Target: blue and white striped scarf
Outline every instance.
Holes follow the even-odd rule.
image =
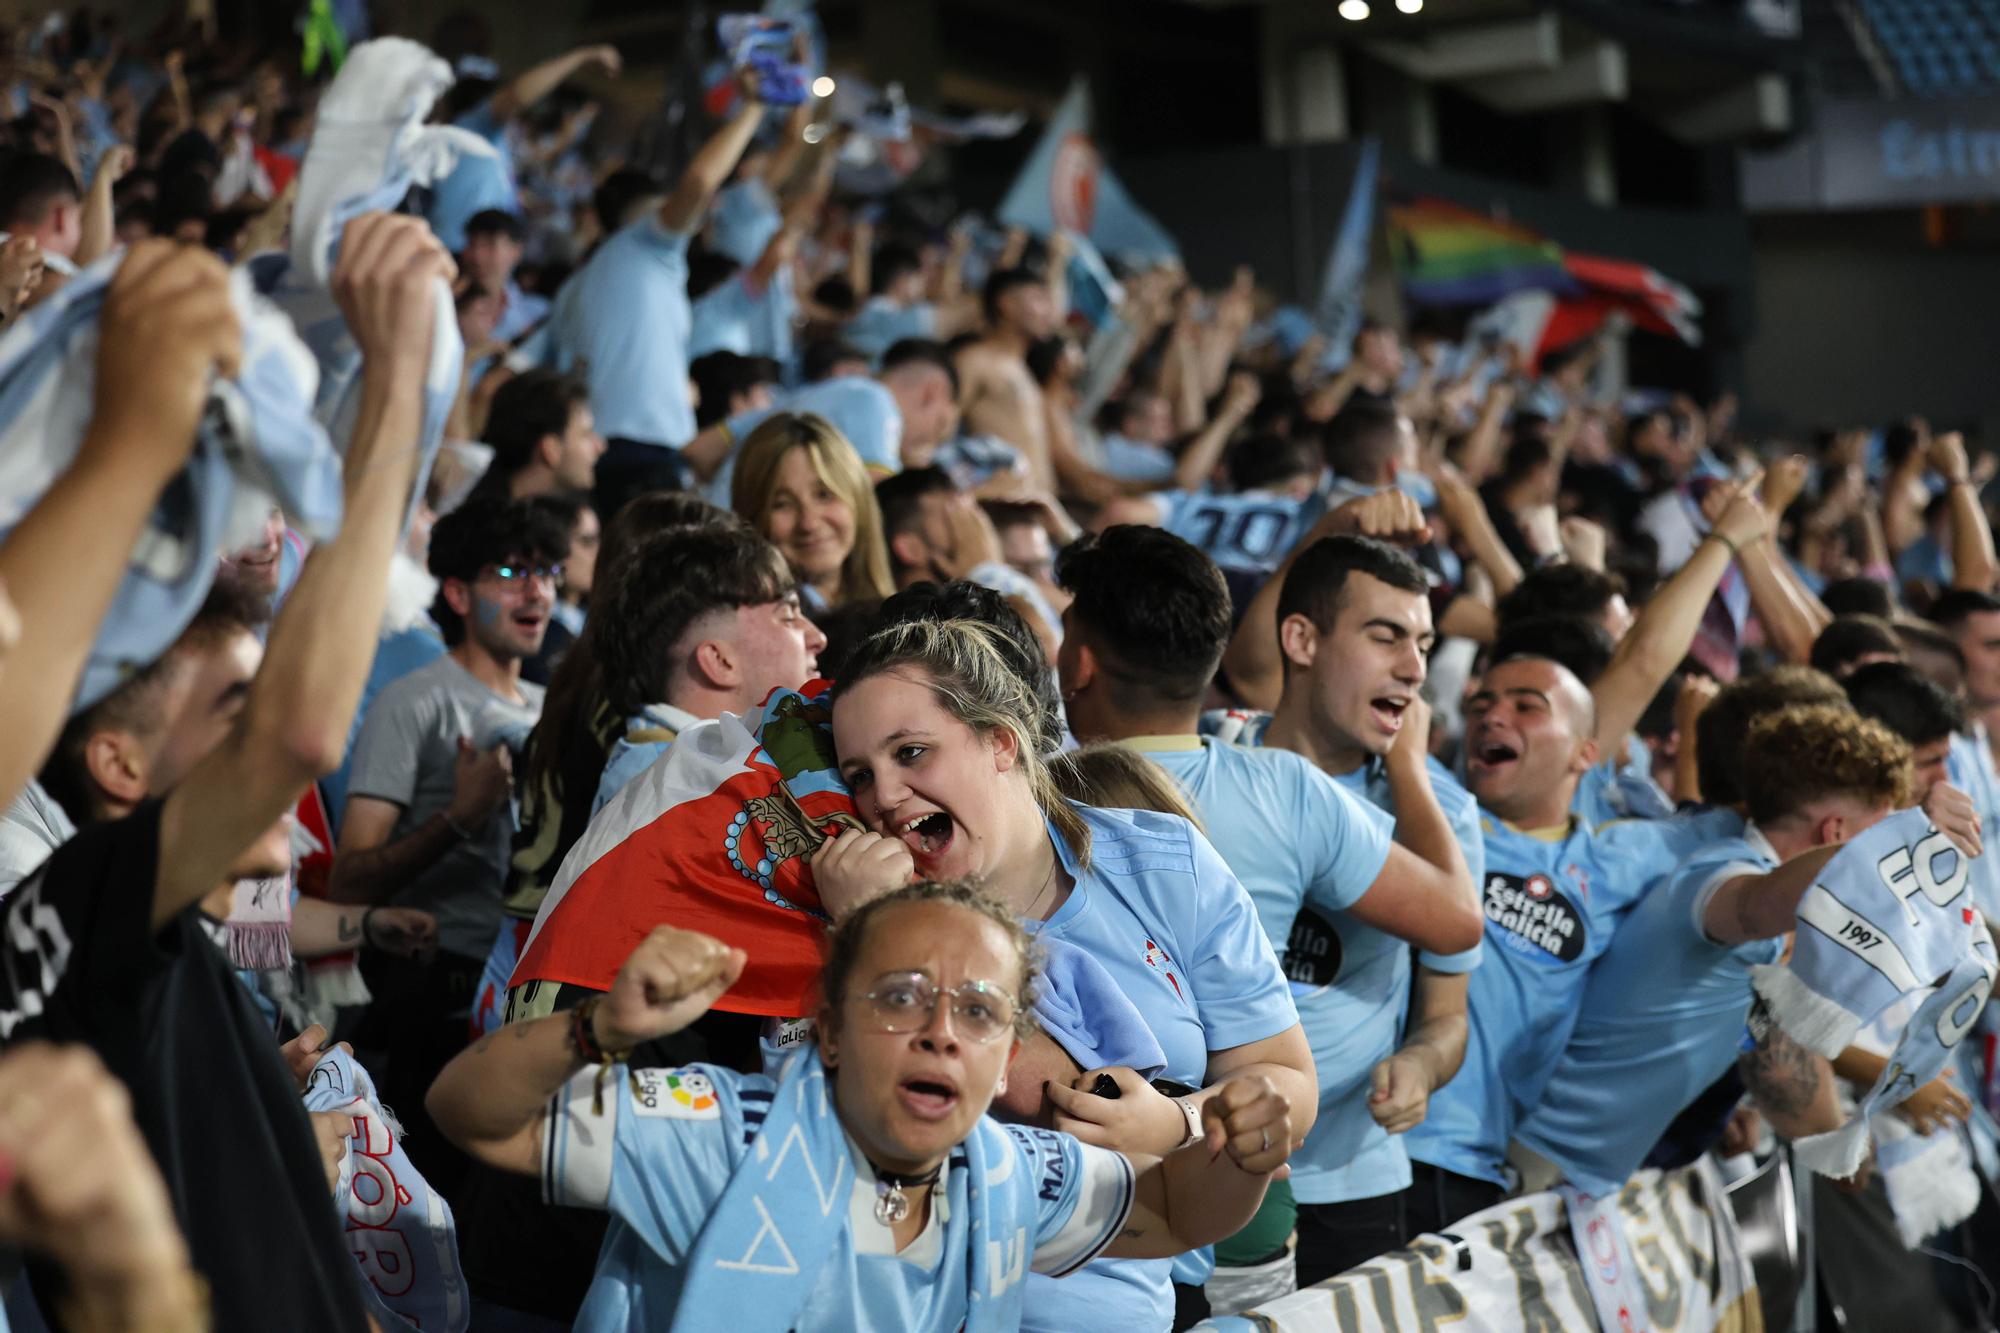
[[[1773,1018],[1793,1040],[1831,1059],[1852,1043],[1863,1025],[1902,998],[1935,984],[1937,990],[1917,1008],[1875,1086],[1862,1098],[1858,1114],[1839,1129],[1795,1143],[1797,1158],[1811,1169],[1839,1177],[1851,1176],[1867,1153],[1869,1116],[1903,1101],[1941,1071],[1982,1010],[1994,983],[1997,958],[1968,886],[1969,863],[1918,809],[1892,815],[1850,842],[1829,862],[1797,908],[1798,929],[1791,961],[1754,968],[1753,983]]]

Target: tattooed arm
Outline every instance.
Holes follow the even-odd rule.
[[[1760,1110],[1778,1135],[1790,1141],[1835,1129],[1845,1120],[1835,1090],[1835,1078],[1827,1060],[1790,1039],[1770,1020],[1761,1001],[1752,1010],[1750,1025],[1756,1045],[1738,1057],[1738,1071]]]

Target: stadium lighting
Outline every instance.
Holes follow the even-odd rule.
[[[1396,0],[1396,6],[1399,11],[1405,14],[1415,14],[1421,12],[1423,5],[1423,0]]]
[[[1350,21],[1359,21],[1367,19],[1370,14],[1370,7],[1366,0],[1341,0],[1337,11],[1341,17]]]
[[[812,92],[815,97],[825,98],[834,94],[836,87],[835,81],[831,76],[821,75],[814,80],[812,86]],[[1399,0],[1399,3],[1409,3],[1409,0]],[[1421,0],[1415,2],[1420,4]]]

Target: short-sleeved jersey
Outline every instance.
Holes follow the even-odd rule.
[[[596,1113],[597,1066],[580,1071],[551,1101],[544,1132],[542,1178],[549,1203],[607,1210],[612,1217],[593,1282],[575,1323],[578,1333],[622,1333],[665,1328],[675,1322],[686,1280],[686,1260],[771,1108],[779,1081],[708,1065],[672,1069],[615,1070],[607,1083],[602,1116]],[[875,1175],[867,1160],[849,1141],[855,1169],[847,1223],[839,1229],[795,1325],[801,1329],[958,1330],[966,1319],[971,1246],[985,1241],[969,1233],[972,1209],[965,1207],[967,1159],[963,1146],[954,1149],[933,1192],[933,1208],[924,1232],[899,1254],[892,1249],[888,1230],[874,1219]],[[1134,1178],[1128,1159],[1057,1132],[1008,1126],[1004,1132],[1023,1155],[1016,1169],[1040,1172],[1029,1265],[1034,1274],[1073,1273],[1113,1240],[1130,1212]],[[802,1265],[816,1257],[792,1253],[784,1238],[787,1209],[770,1218],[773,1235],[759,1236],[775,1263],[787,1254]],[[803,1169],[789,1177],[803,1212],[820,1212],[813,1176]],[[696,1311],[717,1327],[729,1326],[730,1310]]]
[[[582,366],[588,377],[596,429],[605,437],[680,448],[696,434],[688,377],[692,312],[686,289],[688,236],[667,230],[656,216],[646,216],[614,234],[558,292],[547,327],[549,358],[558,371]]]
[[[809,385],[784,397],[776,407],[745,412],[729,418],[724,427],[732,449],[706,490],[709,500],[725,508],[730,507],[735,463],[743,441],[759,424],[778,412],[821,415],[847,439],[875,479],[901,471],[902,416],[893,394],[874,378],[846,376]]]
[[[1482,811],[1486,863],[1481,891],[1487,942],[1480,967],[1471,975],[1467,1050],[1458,1075],[1430,1098],[1427,1120],[1407,1133],[1406,1148],[1413,1160],[1505,1185],[1505,1151],[1519,1121],[1536,1104],[1567,1043],[1591,964],[1607,949],[1614,931],[1645,890],[1675,869],[1695,848],[1739,831],[1737,816],[1720,811],[1659,821],[1620,821],[1592,830],[1577,820],[1552,834],[1518,830]]]
[[[1616,931],[1609,947],[1592,967],[1570,1040],[1539,1101],[1518,1126],[1517,1137],[1561,1167],[1576,1187],[1600,1196],[1614,1192],[1642,1163],[1677,1114],[1726,1072],[1737,1054],[1752,999],[1751,967],[1778,961],[1783,951],[1782,937],[1722,946],[1707,937],[1702,922],[1709,900],[1721,884],[1740,875],[1765,873],[1779,863],[1768,842],[1751,826],[1742,835],[1701,847],[1664,883],[1648,891]]]
[[[1081,869],[1066,842],[1051,829],[1052,841],[1076,888],[1040,929],[1088,951],[1112,976],[1151,1028],[1167,1059],[1163,1077],[1196,1087],[1205,1086],[1208,1054],[1276,1036],[1298,1023],[1296,1008],[1252,899],[1208,839],[1183,818],[1154,812],[1076,806],[1092,834],[1088,869]],[[1102,1327],[1167,1327],[1175,1309],[1169,1278],[1196,1283],[1206,1280],[1209,1263],[1189,1254],[1178,1261],[1100,1260],[1059,1285],[1031,1277],[1022,1327],[1063,1332]]]
[[[504,122],[493,116],[489,99],[454,123],[483,137],[495,150],[492,156],[461,154],[451,172],[434,184],[426,218],[441,243],[455,255],[466,246],[466,223],[479,212],[495,209],[518,215],[520,210],[511,149]]]
[[[1213,492],[1168,491],[1155,497],[1162,509],[1162,528],[1200,548],[1224,570],[1266,574],[1274,571],[1318,515],[1318,497],[1302,500],[1266,492],[1218,493]]]
[[[1408,1187],[1411,1175],[1401,1136],[1387,1134],[1367,1111],[1373,1067],[1394,1051],[1403,1033],[1411,987],[1411,946],[1342,912],[1322,913],[1309,903],[1296,914],[1282,957],[1319,1075],[1320,1110],[1312,1130],[1292,1160],[1292,1189],[1299,1202],[1319,1204],[1382,1196]],[[1433,789],[1460,843],[1475,884],[1482,881],[1484,858],[1476,803],[1435,760],[1428,766]],[[1373,761],[1331,780],[1370,806],[1393,829],[1394,804],[1383,763]],[[1225,709],[1204,717],[1204,727],[1262,742],[1271,715]],[[1477,966],[1482,950],[1477,946],[1460,954],[1420,954],[1425,965],[1439,971],[1466,972]]]

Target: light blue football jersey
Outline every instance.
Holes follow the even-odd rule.
[[[703,1064],[680,1068],[637,1070],[637,1086],[620,1066],[606,1082],[602,1116],[595,1112],[597,1066],[580,1071],[552,1101],[544,1135],[542,1172],[545,1195],[554,1204],[607,1210],[612,1218],[590,1289],[574,1323],[577,1333],[637,1333],[689,1321],[679,1307],[686,1278],[685,1262],[772,1105],[779,1080]],[[953,1333],[966,1319],[970,1245],[984,1243],[967,1234],[973,1210],[965,1205],[968,1161],[963,1147],[954,1150],[935,1189],[932,1217],[915,1242],[897,1254],[873,1214],[876,1192],[872,1167],[850,1140],[855,1170],[847,1225],[841,1228],[796,1323],[800,1329],[917,1330]],[[1040,1171],[1030,1268],[1035,1274],[1070,1273],[1110,1243],[1129,1210],[1132,1172],[1122,1155],[1081,1144],[1069,1135],[1008,1127]],[[801,1212],[817,1212],[816,1183],[802,1170],[794,1178]],[[696,1311],[717,1327],[729,1327],[739,1311]],[[783,1215],[773,1220],[782,1244]]]
[[[1517,1137],[1559,1166],[1577,1188],[1601,1196],[1613,1193],[1636,1171],[1678,1113],[1728,1071],[1738,1053],[1752,999],[1751,968],[1780,960],[1785,945],[1782,937],[1722,946],[1707,938],[1701,919],[1716,886],[1740,875],[1765,873],[1780,864],[1769,844],[1752,826],[1741,835],[1701,847],[1665,882],[1648,891],[1616,931],[1609,947],[1592,967],[1570,1042],[1536,1105],[1518,1126]]]
[[[1615,929],[1648,887],[1663,879],[1697,848],[1740,832],[1740,820],[1724,810],[1663,820],[1613,822],[1593,830],[1576,818],[1552,834],[1518,830],[1482,811],[1486,866],[1481,886],[1487,948],[1470,984],[1468,1045],[1457,1077],[1430,1098],[1428,1118],[1405,1137],[1409,1156],[1442,1169],[1506,1185],[1506,1149],[1522,1117],[1536,1105],[1566,1046],[1591,965],[1608,946]]]
[[[1090,952],[1145,1018],[1167,1059],[1163,1077],[1195,1087],[1206,1086],[1209,1054],[1277,1036],[1299,1022],[1296,1007],[1251,897],[1207,838],[1184,818],[1155,812],[1076,806],[1092,834],[1088,869],[1081,868],[1065,841],[1051,831],[1052,842],[1076,887],[1055,914],[1037,928]],[[1204,1249],[1172,1261],[1101,1259],[1060,1282],[1030,1276],[1022,1328],[1060,1333],[1111,1327],[1167,1328],[1174,1312],[1171,1282],[1203,1283],[1213,1263]]]
[[[559,290],[546,329],[546,359],[559,371],[581,366],[588,378],[597,432],[609,439],[624,439],[678,449],[696,434],[687,369],[692,316],[686,289],[688,235],[667,231],[656,216],[646,216],[611,236]]]
[[[1315,520],[1321,505],[1317,496],[1302,500],[1264,492],[1220,493],[1205,491],[1166,491],[1155,496],[1163,508],[1162,528],[1200,548],[1223,569],[1267,574],[1274,571]]]
[[[1321,1204],[1377,1197],[1406,1188],[1411,1179],[1402,1136],[1387,1134],[1367,1110],[1373,1067],[1395,1051],[1402,1038],[1411,992],[1411,946],[1343,912],[1322,913],[1309,901],[1296,914],[1282,957],[1319,1075],[1320,1109],[1314,1127],[1291,1161],[1293,1195],[1300,1203]],[[1483,882],[1484,852],[1476,803],[1441,764],[1431,760],[1428,769],[1434,792],[1454,831],[1475,884]],[[1331,781],[1375,808],[1393,829],[1394,804],[1384,763],[1374,760]],[[1218,709],[1204,716],[1203,730],[1261,745],[1270,721],[1269,713]],[[1483,949],[1449,955],[1419,954],[1424,966],[1458,974],[1478,966]]]

